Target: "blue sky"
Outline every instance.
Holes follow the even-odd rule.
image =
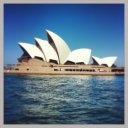
[[[13,64],[17,63],[17,59],[22,55],[22,51],[18,45],[18,42],[24,42],[28,43],[35,44],[34,37],[38,37],[43,39],[47,39],[46,32],[45,34],[45,29],[48,29],[54,32],[64,39],[66,43],[67,43],[71,50],[74,50],[80,48],[88,48],[92,49],[92,56],[102,57],[113,56],[118,56],[116,63],[119,67],[124,65],[124,5],[122,4],[5,4],[4,7],[4,64]]]

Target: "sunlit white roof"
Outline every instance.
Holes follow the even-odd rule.
[[[117,58],[118,57],[112,56],[110,57],[100,58],[93,56],[91,57],[100,65],[105,64],[109,67],[111,67],[115,62]]]
[[[45,62],[45,58],[43,54],[39,49],[39,48],[34,45],[26,43],[21,43],[20,41],[19,45],[31,56],[31,58],[38,57],[42,58]]]
[[[46,30],[48,36],[49,42],[51,45],[56,51],[59,59],[59,63],[62,64],[64,63],[66,58],[67,58],[71,51],[70,50],[70,49],[64,40],[56,34],[48,30]]]
[[[50,59],[55,60],[59,63],[58,61],[58,57],[56,52],[53,48],[48,42],[48,41],[37,38],[34,38],[36,42],[36,44],[37,42],[40,47],[42,51],[43,52],[47,62],[51,61],[50,60]]]
[[[65,62],[70,61],[76,63],[83,62],[84,64],[88,64],[90,59],[91,53],[91,49],[87,49],[83,48],[82,49],[78,49],[71,52],[67,58]]]
[[[44,61],[51,62],[58,62],[58,64],[68,64],[68,61],[75,63],[80,63],[89,64],[89,62],[91,54],[91,49],[82,48],[80,49],[75,50],[71,52],[70,48],[68,46],[64,40],[52,31],[46,30],[46,31],[48,37],[48,41],[37,38],[35,38],[35,39],[37,46],[36,46],[32,44],[24,43],[20,42],[19,45],[25,53],[27,52],[30,56],[31,58],[38,57],[42,58]],[[99,57],[92,56],[93,60],[96,64],[101,65],[105,64],[109,67],[111,67],[115,62],[117,58],[116,56],[112,56],[103,58],[99,58]]]

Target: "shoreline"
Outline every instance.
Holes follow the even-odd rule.
[[[51,72],[38,72],[28,71],[26,72],[22,71],[8,70],[4,70],[4,74],[10,74],[25,75],[84,75],[99,76],[124,76],[124,72],[63,72],[65,71],[61,72],[57,71]]]

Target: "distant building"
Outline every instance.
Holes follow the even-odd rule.
[[[92,74],[96,74],[100,72],[104,72],[106,74],[110,74],[110,72],[114,72],[113,74],[115,74],[115,72],[119,72],[117,74],[120,72],[124,72],[124,68],[115,66],[115,62],[117,58],[116,56],[107,57],[103,58],[99,58],[94,56],[92,56],[93,64],[89,64],[91,57],[91,49],[85,48],[77,49],[73,51],[71,51],[69,47],[65,41],[60,37],[56,34],[48,30],[46,30],[46,33],[48,37],[48,42],[47,40],[43,40],[36,37],[34,39],[36,43],[36,45],[31,44],[27,43],[20,42],[19,45],[23,51],[22,57],[18,58],[18,63],[15,68],[15,70],[21,73],[25,73],[27,72],[32,73],[55,74],[81,74],[86,74],[90,73]]]
[[[46,30],[47,35],[48,37],[48,41],[37,38],[35,38],[36,45],[34,45],[26,43],[21,43],[20,41],[19,45],[22,49],[24,53],[23,54],[19,59],[20,62],[26,60],[30,59],[31,58],[38,58],[42,60],[42,61],[51,62],[58,64],[89,64],[89,62],[91,55],[91,49],[82,48],[80,49],[75,50],[71,52],[70,48],[68,46],[64,40],[56,34],[48,30]],[[100,65],[105,64],[109,67],[111,67],[115,62],[117,58],[118,57],[108,57],[100,59],[100,58],[92,56],[94,63]]]

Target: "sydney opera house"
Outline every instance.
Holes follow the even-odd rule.
[[[19,42],[19,45],[23,52],[23,53],[19,59],[18,57],[18,63],[13,70],[8,70],[4,72],[9,73],[14,73],[43,74],[59,74],[70,75],[74,74],[89,75],[123,75],[124,73],[124,68],[122,67],[118,67],[115,65],[116,59],[117,61],[117,56],[113,56],[101,58],[95,56],[91,56],[92,50],[90,49],[84,48],[78,49],[71,51],[69,47],[65,41],[59,36],[53,32],[48,30],[46,30],[47,38],[48,36],[48,42],[47,40],[43,40],[39,38],[34,38],[35,42],[35,45],[28,43]]]

